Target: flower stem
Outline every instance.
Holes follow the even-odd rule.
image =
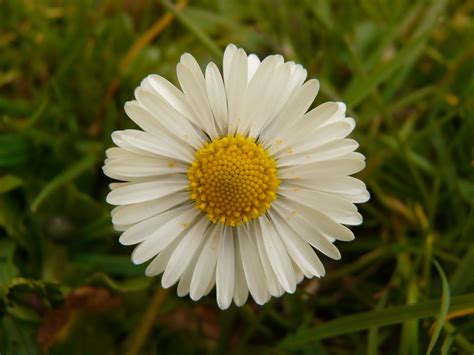
[[[135,330],[128,342],[128,345],[125,354],[130,355],[135,355],[139,354],[140,350],[146,341],[151,330],[160,311],[161,311],[162,307],[165,302],[169,292],[169,289],[164,289],[158,286],[154,294],[152,299],[147,308],[138,326]]]

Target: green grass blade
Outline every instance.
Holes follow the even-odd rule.
[[[87,156],[82,160],[72,166],[57,176],[47,184],[45,186],[32,202],[31,207],[35,212],[42,202],[54,191],[68,182],[72,180],[86,171],[92,167],[96,163],[98,158],[96,154],[92,154]]]
[[[360,103],[368,96],[381,84],[390,78],[392,74],[393,74],[406,63],[407,59],[412,57],[413,53],[419,54],[426,41],[426,36],[423,36],[414,40],[397,53],[397,55],[389,62],[385,66],[377,68],[374,72],[371,73],[367,79],[357,82],[349,87],[344,94],[344,100],[349,107],[353,107]]]
[[[454,339],[453,338],[451,335],[448,335],[445,339],[442,345],[441,350],[441,354],[443,355],[447,355],[449,354],[449,350],[452,344]]]
[[[451,280],[451,291],[453,295],[459,294],[463,292],[468,286],[474,282],[474,274],[472,271],[474,268],[474,245],[471,245],[455,272]]]
[[[436,260],[432,260],[441,278],[442,284],[442,288],[441,305],[439,314],[434,331],[429,344],[426,354],[429,355],[433,349],[435,345],[441,331],[447,315],[449,309],[450,299],[450,291],[448,282],[444,272],[440,264]]]
[[[389,81],[392,77],[393,81],[393,87],[398,87],[397,83],[401,83],[412,70],[413,64],[421,54],[429,38],[430,30],[436,23],[436,19],[445,7],[446,1],[439,1],[433,3],[426,12],[426,15],[418,26],[410,40],[388,63],[380,62],[367,77],[361,76],[356,76],[357,80],[353,80],[344,93],[345,102],[350,107],[357,105],[370,95],[381,84]],[[396,72],[401,69],[402,74]],[[415,6],[414,12],[418,11]]]
[[[407,305],[390,307],[380,311],[376,310],[338,318],[316,327],[302,331],[296,334],[291,335],[282,340],[279,344],[280,348],[291,348],[300,346],[304,344],[319,340],[369,329],[375,327],[380,327],[398,324],[409,320],[433,317],[440,313],[440,300],[432,300],[412,305]],[[452,297],[450,311],[456,311],[463,310],[467,308],[474,307],[474,293]]]
[[[417,319],[413,319],[407,321],[402,324],[402,331],[400,341],[400,345],[399,354],[402,355],[409,353],[414,355],[418,354],[419,336],[419,323]],[[417,281],[412,278],[409,282],[407,289],[407,304],[411,305],[416,303],[419,294],[419,290]]]
[[[166,0],[162,0],[162,4],[170,11],[175,15],[177,19],[205,45],[212,53],[216,59],[220,59],[223,55],[222,51],[216,44],[201,28],[197,26],[186,16],[185,12],[178,11],[175,6],[170,3],[170,2]]]
[[[377,355],[379,352],[378,348],[380,335],[378,327],[372,327],[368,329],[367,342],[367,355]],[[376,307],[377,310],[381,310],[385,306],[387,301],[388,295],[387,293],[384,293],[378,303]]]

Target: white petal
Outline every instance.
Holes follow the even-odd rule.
[[[113,179],[134,183],[153,181],[164,179],[168,179],[176,175],[185,175],[189,168],[189,164],[162,158],[157,156],[150,157],[142,155],[137,158],[129,159],[105,159],[105,164],[102,168],[103,173],[107,176]]]
[[[250,292],[256,303],[261,305],[265,303],[268,297],[268,292],[266,284],[265,277],[256,245],[248,233],[247,229],[243,227],[237,227],[237,240],[239,245],[245,277]]]
[[[177,75],[182,89],[185,94],[188,101],[200,123],[199,124],[200,128],[208,134],[213,139],[219,136],[208,99],[206,89],[206,85],[203,76],[201,84],[201,78],[198,79],[191,69],[180,62],[177,66]],[[199,68],[200,76],[202,76],[202,73]]]
[[[137,130],[126,130],[122,131],[116,131],[112,133],[112,139],[116,145],[133,152],[148,154],[150,156],[157,156],[187,163],[191,163],[194,159],[193,149],[192,151],[190,146],[188,150],[184,144],[180,146],[170,140],[167,141],[164,137],[160,139],[150,134],[150,133]]]
[[[313,225],[301,216],[299,209],[296,209],[287,207],[289,201],[280,202],[284,199],[282,198],[274,201],[272,206],[274,207],[276,212],[284,219],[299,236],[318,250],[333,259],[339,260],[341,256],[337,248]]]
[[[135,184],[134,182],[117,182],[115,183],[110,183],[109,186],[110,190],[112,191],[122,187],[129,186]]]
[[[205,83],[204,76],[198,62],[196,60],[192,55],[188,53],[184,53],[181,57],[180,59],[180,63],[185,66],[189,69],[196,80],[196,84],[203,90],[205,89]]]
[[[177,238],[155,257],[147,267],[145,271],[145,275],[149,277],[158,275],[164,271],[173,252],[177,245],[179,240]]]
[[[114,205],[120,205],[138,203],[153,200],[186,189],[188,185],[188,182],[185,176],[177,175],[172,177],[175,180],[161,180],[149,182],[135,183],[114,189],[108,195],[106,199],[107,203]]]
[[[194,260],[192,264],[188,265],[188,266],[183,274],[180,279],[178,285],[177,290],[177,294],[180,298],[188,294],[189,292],[190,285],[195,264],[196,264],[196,260]]]
[[[325,270],[323,265],[311,246],[297,235],[279,214],[274,211],[269,211],[269,214],[273,223],[275,224],[275,228],[280,235],[282,240],[284,243],[289,254],[293,260],[305,274],[306,277],[311,278],[313,275],[319,277],[324,276]]]
[[[199,221],[189,230],[187,234],[183,236],[170,259],[161,280],[163,288],[167,288],[175,284],[185,271],[187,267],[193,260],[197,251],[201,248],[206,235],[206,230],[209,226],[210,222],[207,217],[203,215]]]
[[[139,243],[145,240],[157,230],[161,226],[167,221],[171,219],[175,218],[181,215],[185,211],[189,210],[189,205],[185,205],[165,212],[159,215],[144,220],[131,226],[121,235],[119,240],[121,244],[126,245],[131,245]]]
[[[130,134],[129,132],[141,132],[147,134],[151,136],[148,132],[145,132],[137,130],[125,130],[123,131],[116,131],[112,132],[111,137],[114,144],[122,150],[138,156],[156,157],[158,154],[147,151],[139,148],[135,146],[126,140],[122,139],[124,131],[129,133],[125,134]],[[153,136],[152,136],[153,140],[157,139]],[[164,157],[163,154],[159,156]],[[134,135],[136,133],[131,133]],[[189,155],[192,156],[192,154]]]
[[[370,193],[367,191],[362,191],[364,192],[354,194],[339,192],[335,193],[336,195],[349,201],[353,203],[362,203],[367,202],[370,198]]]
[[[124,107],[125,111],[130,118],[145,131],[153,135],[165,144],[173,147],[185,145],[184,150],[191,149],[188,140],[183,140],[178,137],[182,132],[176,135],[169,130],[169,127],[165,127],[168,121],[166,117],[163,121],[159,115],[157,118],[156,112],[151,112],[138,101],[137,100],[126,102]],[[165,103],[165,106],[167,106],[174,110],[162,97],[160,101]],[[140,87],[135,90],[135,95],[144,89]],[[154,90],[156,97],[160,96]],[[179,115],[181,114],[177,113],[175,114]]]
[[[227,88],[228,84],[230,71],[234,54],[237,52],[237,48],[234,44],[229,44],[226,48],[224,52],[223,61],[223,73],[225,85]]]
[[[143,107],[142,107],[138,101],[134,100],[125,102],[124,109],[128,117],[134,122],[143,130],[152,134],[159,136],[163,135],[163,127],[162,123],[158,120]]]
[[[216,283],[216,270],[215,268],[213,273],[205,291],[203,296],[207,296],[212,290],[214,287]]]
[[[294,183],[299,186],[320,191],[326,191],[348,200],[353,203],[366,202],[369,197],[366,186],[362,181],[350,176],[342,176],[336,177],[327,175],[329,176],[320,176],[309,179],[305,179],[295,180]],[[365,197],[366,199],[354,201],[349,197],[356,197],[358,196]]]
[[[250,225],[250,234],[256,242],[257,248],[264,273],[266,281],[266,285],[270,294],[275,297],[281,296],[284,292],[284,291],[277,279],[274,272],[268,257],[264,244],[262,231],[259,220],[257,220]]]
[[[212,227],[209,231],[210,234],[197,261],[193,274],[190,287],[190,298],[196,301],[203,297],[216,267],[219,243],[220,239],[222,236],[222,224],[220,224],[210,226]]]
[[[278,280],[285,291],[291,293],[295,292],[296,286],[296,280],[293,268],[292,267],[291,261],[285,248],[283,243],[266,216],[262,216],[260,219],[264,243],[268,258]]]
[[[338,158],[356,150],[360,146],[355,140],[343,138],[345,139],[338,139],[322,145],[315,145],[315,147],[306,151],[296,154],[293,152],[289,155],[284,156],[278,159],[278,167],[307,164],[320,161]]]
[[[187,229],[191,226],[193,221],[199,212],[193,205],[184,206],[182,213],[179,215],[169,219],[162,223],[155,225],[155,230],[150,234],[145,237],[144,241],[135,248],[132,254],[132,261],[136,264],[140,264],[148,260],[159,253],[177,238],[181,233],[185,234]],[[188,206],[188,210],[184,208]],[[156,217],[152,217],[154,218],[159,219]]]
[[[300,87],[305,81],[307,77],[307,70],[301,65],[300,64],[296,64],[292,73],[292,75],[296,77],[296,87]]]
[[[134,204],[115,207],[111,214],[112,216],[112,222],[115,224],[133,224],[159,214],[177,205],[189,200],[189,192],[185,191],[181,192],[173,193],[154,200]]]
[[[288,102],[292,99],[295,94],[299,94],[299,91],[306,77],[307,71],[299,65],[297,65],[293,62],[288,62],[277,68],[276,72],[283,72],[280,76],[275,73],[267,86],[274,88],[272,90],[268,90],[271,94],[268,101],[261,104],[267,107],[267,113],[266,117],[262,113],[263,120],[261,121],[263,124],[256,132],[259,136],[266,130],[268,126],[272,125],[275,120],[279,120],[283,116],[286,120],[291,122],[291,119],[295,112],[288,111],[289,107],[287,106]],[[316,81],[318,89],[320,84]],[[307,109],[306,107],[303,112]]]
[[[312,79],[307,82],[301,87],[297,88],[294,94],[289,99],[284,106],[275,119],[268,127],[264,129],[261,135],[262,142],[271,142],[274,137],[279,137],[283,135],[287,132],[288,127],[292,126],[295,122],[301,118],[310,107],[316,97],[319,90],[319,81]]]
[[[141,85],[147,87],[146,83],[166,100],[173,108],[191,121],[196,124],[198,122],[195,117],[187,102],[184,94],[176,87],[166,79],[157,75],[153,74],[148,76],[142,81]]]
[[[351,157],[348,155],[340,158],[315,162],[314,163],[279,169],[278,173],[279,179],[293,179],[296,181],[300,179],[310,179],[321,176],[328,176],[337,177],[354,174],[364,169],[366,162],[357,156]]]
[[[250,54],[248,57],[248,79],[247,81],[249,84],[252,79],[260,64],[260,59],[254,54]]]
[[[362,216],[357,212],[357,208],[350,202],[342,198],[330,193],[307,189],[296,186],[285,184],[279,187],[278,192],[279,194],[304,205],[310,208],[314,209],[323,213],[337,222],[350,225],[357,225],[362,223]]]
[[[305,276],[304,272],[300,269],[298,265],[292,260],[291,259],[292,266],[294,270],[296,281],[297,285],[298,284],[304,280]]]
[[[295,154],[303,154],[316,148],[335,140],[339,140],[347,136],[350,132],[352,128],[348,121],[338,120],[336,122],[313,129],[306,127],[306,132],[300,132],[299,136],[290,130],[286,144],[281,144],[279,149],[271,149],[271,153],[276,157],[280,157],[291,156]]]
[[[186,173],[189,168],[189,165],[179,162],[175,162],[171,160],[154,157],[139,157],[141,158],[127,159],[115,159],[106,161],[105,167],[109,172],[128,177],[135,178],[133,177],[156,176],[177,173]]]
[[[200,255],[206,240],[209,238],[209,233],[205,233],[204,240],[197,249],[192,259],[187,266],[185,270],[180,278],[177,289],[177,293],[179,297],[186,296],[189,292],[190,286],[192,278],[197,261]]]
[[[310,120],[312,125],[316,127],[322,126],[324,124],[328,124],[336,121],[342,118],[344,118],[346,110],[346,105],[341,102],[326,102],[309,111],[305,119]]]
[[[229,73],[228,83],[226,81],[226,87],[228,106],[228,134],[235,134],[244,113],[244,104],[245,94],[247,87],[247,55],[243,49],[239,49],[233,56],[231,67]]]
[[[286,102],[291,92],[292,87],[288,84],[291,79],[291,69],[289,63],[285,63],[274,70],[268,81],[262,84],[266,86],[262,92],[258,97],[259,101],[257,102],[253,100],[249,102],[248,110],[249,120],[251,122],[249,135],[252,137],[258,136],[264,127],[266,127],[280,110]]]
[[[235,257],[235,284],[233,298],[234,303],[238,306],[242,306],[246,302],[248,297],[249,291],[245,278],[244,271],[242,263],[242,258],[239,247],[238,247],[236,238],[236,234],[234,234],[234,241],[235,245],[234,249],[236,254]]]
[[[244,133],[248,131],[252,132],[255,131],[254,125],[260,125],[253,121],[260,120],[259,113],[260,112],[265,109],[262,105],[263,97],[269,88],[268,84],[277,66],[281,64],[280,59],[276,56],[267,56],[259,66],[255,74],[249,84],[245,92],[241,92],[240,94],[245,94],[244,103],[245,101],[245,109],[241,115],[239,125],[239,133]],[[229,118],[232,119],[232,118],[229,111]]]
[[[120,181],[137,183],[138,182],[143,182],[148,181],[149,177],[134,177],[126,176],[115,173],[111,171],[105,166],[103,166],[102,169],[103,173],[110,178],[116,180],[120,180]]]
[[[220,309],[227,309],[231,304],[234,292],[235,270],[235,264],[234,241],[234,237],[231,232],[230,228],[224,228],[224,232],[220,239],[216,271],[216,284],[217,302]]]
[[[106,151],[106,155],[107,159],[131,159],[140,158],[144,157],[144,155],[126,150],[122,148],[118,147],[111,147],[113,148],[108,148]]]
[[[329,239],[335,239],[343,241],[350,241],[354,239],[354,234],[350,229],[342,225],[326,215],[325,213],[317,210],[312,207],[305,206],[292,199],[282,198],[281,200],[286,206],[286,207],[297,211],[306,221],[310,223],[321,233]]]
[[[352,132],[356,126],[356,122],[355,122],[354,118],[350,117],[345,117],[343,120],[349,123],[351,127],[350,130],[350,132]]]
[[[206,83],[207,93],[212,111],[218,128],[220,132],[223,136],[227,135],[228,125],[227,104],[227,100],[226,93],[223,81],[220,73],[218,68],[214,63],[210,62],[206,69]]]
[[[200,148],[204,142],[194,129],[188,119],[177,111],[162,97],[155,91],[147,90],[141,87],[140,87],[135,90],[135,95],[140,104],[157,119],[168,132],[185,143],[187,143],[196,149]]]
[[[270,153],[274,154],[279,151],[301,141],[303,136],[305,140],[314,141],[311,137],[312,134],[325,123],[330,121],[334,117],[336,121],[345,116],[345,106],[341,103],[331,102],[327,102],[320,105],[307,113],[299,119],[292,121],[292,125],[287,127],[283,130],[279,130],[280,134],[275,134],[270,140]]]
[[[123,232],[127,230],[128,229],[134,225],[130,224],[124,224],[126,225],[118,224],[114,224],[113,226],[114,230],[118,231],[119,232]]]

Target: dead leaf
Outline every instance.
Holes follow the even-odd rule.
[[[121,299],[112,295],[108,289],[89,286],[82,286],[72,291],[67,297],[63,306],[46,311],[43,316],[42,323],[37,334],[37,340],[40,345],[47,349],[53,345],[66,337],[78,314],[82,312],[94,312],[112,309],[121,305]]]

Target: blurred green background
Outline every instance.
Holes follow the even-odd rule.
[[[207,0],[172,3],[152,0],[54,1],[0,0],[0,354],[198,354],[202,353],[283,354],[375,354],[472,353],[474,349],[474,157],[474,1],[349,0],[345,1],[305,0]],[[176,83],[175,66],[183,52],[191,52],[203,66],[210,60],[220,63],[223,49],[230,42],[262,57],[276,52],[307,67],[310,77],[319,78],[322,87],[316,103],[343,100],[358,124],[353,135],[361,144],[361,150],[367,157],[367,168],[359,175],[367,184],[373,198],[359,207],[366,221],[355,229],[356,241],[338,244],[344,258],[337,263],[325,258],[327,277],[303,282],[294,294],[275,299],[261,308],[249,301],[244,307],[219,311],[212,295],[197,303],[160,290],[159,279],[143,277],[144,268],[130,263],[131,248],[118,245],[118,233],[113,231],[105,198],[109,181],[100,170],[112,131],[133,126],[122,111],[124,102],[133,98],[133,90],[148,73],[158,73]]]

